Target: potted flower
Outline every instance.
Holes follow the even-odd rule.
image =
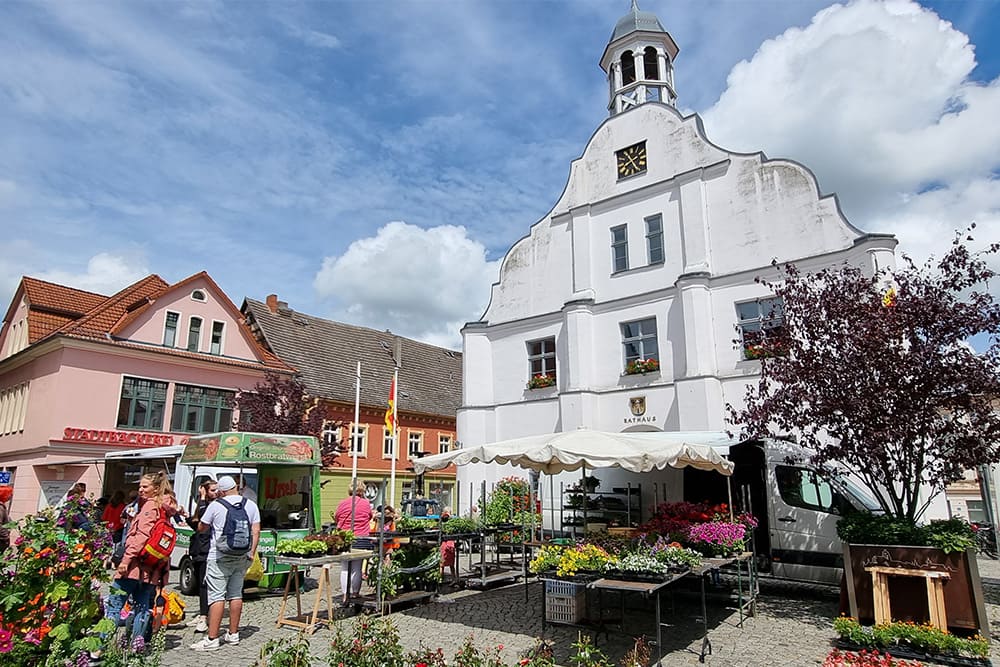
[[[582,479],[583,486],[587,491],[592,492],[596,491],[600,484],[600,479],[595,476],[587,475]]]
[[[627,363],[625,370],[625,375],[644,374],[659,371],[660,367],[658,360],[654,358],[642,359],[640,358]]]
[[[728,557],[740,553],[745,549],[746,532],[746,526],[742,523],[715,520],[693,525],[689,529],[687,538],[693,548],[710,557]]]
[[[608,561],[605,565],[605,573],[616,579],[642,581],[662,581],[669,572],[669,567],[650,554],[638,553],[633,553]]]
[[[527,384],[527,388],[531,390],[550,387],[555,385],[556,379],[554,374],[536,374],[530,378]]]

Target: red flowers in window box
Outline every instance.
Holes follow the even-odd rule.
[[[542,375],[544,374],[536,374],[530,378],[527,384],[527,389],[536,389],[550,387],[556,384],[556,378],[554,374]]]

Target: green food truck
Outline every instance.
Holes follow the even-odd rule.
[[[181,456],[175,477],[175,484],[180,502],[191,510],[196,502],[201,482],[229,474],[237,480],[241,494],[257,502],[261,515],[261,536],[258,550],[264,570],[259,586],[269,588],[283,585],[289,566],[274,563],[275,547],[279,539],[300,538],[317,531],[320,524],[319,490],[320,474],[320,453],[317,439],[309,436],[232,432],[223,432],[190,437]],[[178,531],[178,541],[175,553],[180,553],[180,590],[186,594],[195,594],[199,584],[194,575],[194,567],[186,553],[192,531],[182,526]]]

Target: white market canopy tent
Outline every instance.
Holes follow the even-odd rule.
[[[451,464],[459,466],[475,462],[512,464],[523,468],[537,470],[550,475],[565,471],[617,467],[636,473],[648,472],[654,469],[693,467],[702,470],[713,470],[728,476],[733,474],[734,464],[721,456],[718,450],[726,451],[738,442],[722,432],[638,432],[616,433],[578,429],[574,431],[529,436],[459,449],[414,460],[414,469],[417,474],[446,467]]]

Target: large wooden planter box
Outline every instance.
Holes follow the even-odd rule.
[[[974,551],[946,553],[938,548],[910,546],[844,544],[844,564],[846,584],[851,615],[863,623],[874,623],[875,617],[872,575],[865,569],[875,566],[916,570],[932,570],[946,572],[948,577],[944,586],[944,599],[948,627],[975,631],[984,637],[989,637],[989,621],[986,613],[981,582]],[[890,577],[889,590],[893,620],[923,622],[928,620],[929,614],[926,582],[922,577]]]

